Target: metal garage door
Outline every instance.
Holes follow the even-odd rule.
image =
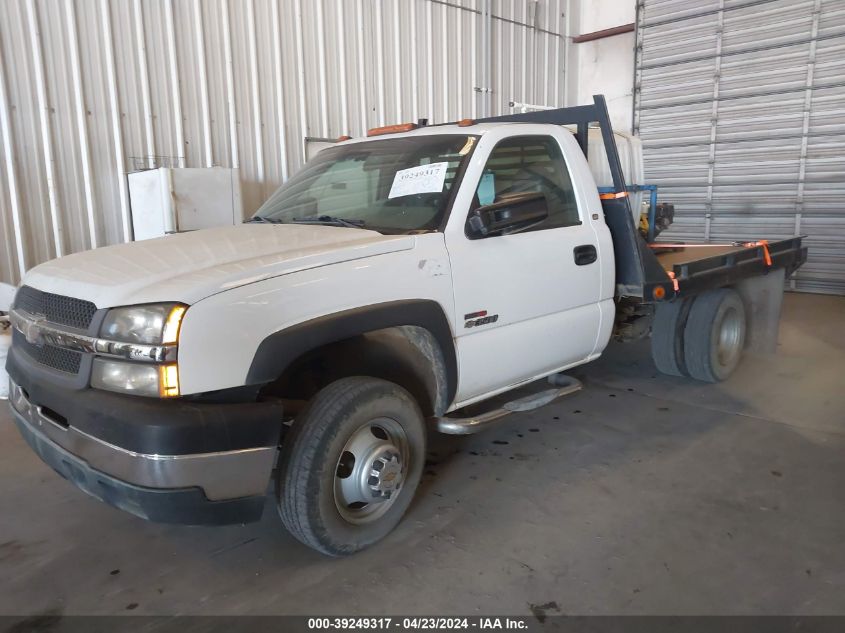
[[[808,263],[800,270],[792,287],[805,291],[845,294],[845,0],[639,0],[634,125],[644,142],[646,180],[660,185],[662,199],[676,202],[676,223],[667,237],[689,241],[730,241],[735,239],[782,238],[805,233],[810,251]]]

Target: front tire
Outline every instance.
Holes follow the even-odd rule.
[[[303,543],[327,555],[342,556],[357,552],[384,538],[399,522],[410,504],[422,474],[426,447],[426,427],[418,405],[405,389],[388,381],[366,377],[352,377],[339,380],[322,389],[297,418],[284,440],[280,458],[277,480],[278,509],[283,523],[293,536]]]

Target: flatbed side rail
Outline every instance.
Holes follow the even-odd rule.
[[[770,242],[758,242],[743,249],[713,256],[696,259],[674,265],[672,272],[678,286],[675,296],[685,296],[694,294],[710,289],[733,285],[742,280],[751,277],[765,274],[770,270],[784,268],[787,278],[806,262],[808,249],[802,243],[803,236]],[[651,248],[661,249],[660,243],[654,243]]]

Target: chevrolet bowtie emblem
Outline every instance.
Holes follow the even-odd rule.
[[[41,323],[47,320],[45,315],[33,315],[33,319],[24,321],[22,330],[21,331],[28,343],[39,346],[43,344],[43,340]]]

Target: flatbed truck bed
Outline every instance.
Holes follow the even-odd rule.
[[[802,246],[802,237],[771,242],[763,241],[751,243],[726,245],[716,244],[662,244],[658,242],[651,244],[654,254],[668,276],[678,281],[678,287],[674,294],[681,297],[711,288],[733,284],[748,278],[766,274],[770,270],[784,269],[787,277],[806,261],[807,248]]]

